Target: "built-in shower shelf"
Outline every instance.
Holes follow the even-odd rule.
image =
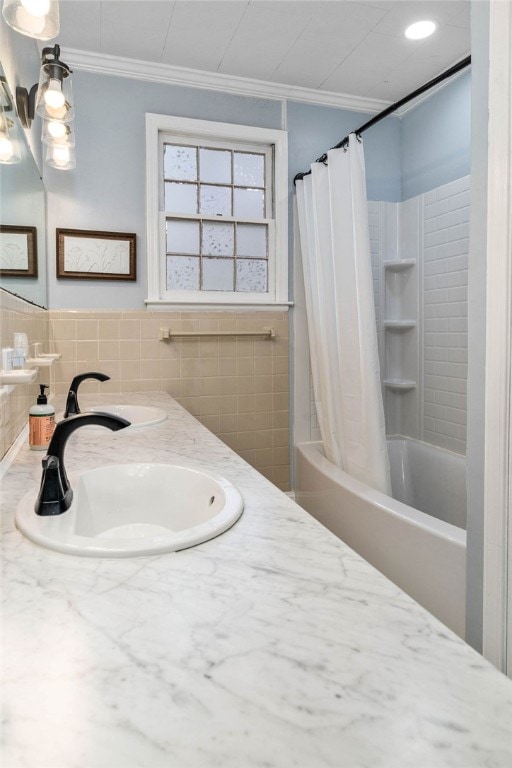
[[[384,268],[390,271],[394,272],[398,272],[406,270],[416,265],[416,259],[409,259],[407,260],[392,260],[383,262]]]
[[[406,392],[412,390],[416,388],[416,382],[412,380],[400,379],[386,379],[383,383],[386,388],[392,391],[401,392]]]
[[[416,321],[411,319],[409,320],[384,320],[384,326],[387,330],[397,332],[403,332],[412,329],[416,327]]]

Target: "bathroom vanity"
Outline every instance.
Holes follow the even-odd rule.
[[[13,527],[16,505],[32,484],[35,495],[41,476],[41,455],[22,447],[2,484],[3,564],[3,763],[6,768],[214,768],[326,768],[436,768],[511,767],[512,682],[260,475],[164,393],[119,395],[118,402],[154,406],[168,411],[168,419],[154,425],[112,433],[106,430],[77,430],[66,447],[66,465],[70,473],[113,464],[148,461],[175,464],[216,472],[235,484],[244,498],[244,512],[234,526],[218,537],[193,548],[155,556],[112,559],[66,555],[32,544]],[[101,395],[81,397],[82,411],[101,402]]]

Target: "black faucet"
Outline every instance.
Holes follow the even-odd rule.
[[[109,375],[97,372],[85,372],[74,377],[71,383],[67,398],[64,416],[65,420],[70,416],[78,414],[81,412],[78,404],[78,397],[77,399],[78,388],[82,381],[89,379],[94,379],[103,382],[110,379]]]
[[[62,514],[70,507],[73,497],[73,492],[68,481],[64,463],[64,450],[68,439],[75,430],[85,425],[100,425],[115,431],[130,426],[130,422],[123,418],[107,413],[96,412],[80,414],[57,423],[45,457],[42,461],[43,471],[40,490],[35,506],[35,513],[42,516],[57,515]]]

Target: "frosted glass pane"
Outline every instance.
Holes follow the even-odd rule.
[[[165,145],[164,156],[164,177],[170,179],[195,181],[197,178],[197,152],[195,148],[170,145]]]
[[[200,192],[200,213],[207,215],[214,215],[231,216],[232,210],[231,197],[232,193],[230,187],[225,187],[201,185]]]
[[[199,227],[199,223],[192,221],[167,220],[167,252],[199,255],[200,250]]]
[[[213,222],[209,223],[203,222],[203,246],[202,251],[203,255],[212,256],[234,256],[234,224],[225,224]]]
[[[245,189],[234,188],[234,216],[240,218],[264,218],[264,194],[263,190]]]
[[[200,180],[203,182],[208,182],[220,184],[231,184],[231,152],[219,150],[200,149]]]
[[[237,257],[244,257],[267,258],[267,225],[237,224]]]
[[[233,291],[234,287],[234,259],[203,259],[202,264],[202,290]]]
[[[197,185],[193,184],[165,182],[165,210],[169,212],[178,213],[193,214],[197,214]]]
[[[253,260],[245,259],[236,262],[236,290],[246,292],[267,292],[267,260]]]
[[[234,153],[234,184],[253,187],[264,187],[264,156],[258,154],[238,153]]]
[[[167,256],[167,290],[199,290],[199,276],[200,272],[199,267],[200,257],[180,256]]]

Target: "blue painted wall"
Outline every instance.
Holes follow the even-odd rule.
[[[302,103],[289,102],[287,106],[287,123],[289,147],[289,167],[291,181],[297,172],[308,170],[311,162],[337,143],[349,133],[364,124],[370,117],[367,113],[363,113]],[[385,120],[364,136],[364,144],[366,164],[367,192],[369,199],[396,202],[401,200],[400,155],[400,119],[391,117]]]
[[[54,228],[59,227],[138,232],[138,263],[137,282],[123,285],[122,291],[101,280],[94,284],[94,291],[82,281],[57,281],[50,269],[49,303],[52,308],[143,308],[146,294],[145,247],[145,113],[149,112],[280,129],[285,114],[289,145],[289,183],[292,194],[294,174],[308,169],[313,160],[369,119],[369,114],[295,102],[260,99],[192,88],[153,83],[76,71],[73,76],[76,107],[76,171],[64,173],[45,166],[44,177],[48,192],[49,263],[54,264]],[[364,134],[368,199],[392,202],[400,201],[469,173],[470,111],[470,75],[464,75],[403,118],[389,117]]]
[[[76,110],[76,170],[65,173],[45,165],[44,179],[48,194],[49,262],[53,266],[55,258],[55,227],[137,232],[137,282],[126,282],[121,286],[103,281],[89,283],[78,280],[57,280],[52,268],[49,277],[49,305],[53,308],[87,309],[92,308],[143,309],[146,295],[145,182],[145,113],[154,113],[271,128],[281,128],[281,104],[276,101],[250,98],[229,94],[75,71],[73,81]]]
[[[368,199],[391,202],[405,200],[469,174],[471,165],[471,75],[469,70],[400,119],[390,116],[364,134]],[[299,103],[289,103],[287,113],[289,136],[289,161],[291,179],[297,171],[307,170],[311,161],[369,119],[368,114]]]
[[[469,70],[454,81],[404,116],[400,122],[401,170],[401,199],[405,200],[469,174],[471,166],[471,76]]]
[[[137,232],[138,265],[136,282],[114,287],[104,280],[89,284],[79,280],[57,281],[51,268],[49,282],[49,303],[52,308],[113,308],[142,309],[146,298],[145,239],[145,116],[147,112],[280,129],[282,125],[283,106],[281,101],[260,99],[192,88],[153,83],[75,71],[73,80],[76,109],[76,170],[64,173],[45,166],[44,179],[48,191],[49,263],[53,265],[55,256],[54,231],[56,227]],[[290,191],[294,174],[308,168],[312,160],[368,119],[368,114],[288,102],[285,106],[290,151],[289,158]],[[391,118],[373,131],[366,142],[368,194],[371,199],[400,200],[400,155],[398,118]]]

